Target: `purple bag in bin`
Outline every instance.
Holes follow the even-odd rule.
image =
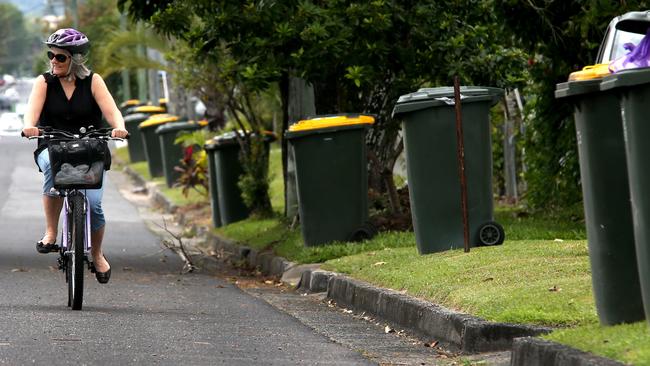
[[[624,48],[630,52],[623,56],[622,56],[612,62],[609,67],[609,70],[613,73],[627,69],[641,68],[650,67],[650,27],[638,45],[636,45],[629,43],[624,44]]]

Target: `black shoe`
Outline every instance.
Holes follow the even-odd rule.
[[[111,274],[111,270],[109,267],[109,270],[105,272],[102,272],[96,271],[95,274],[97,281],[101,284],[105,284],[109,282]]]
[[[43,243],[42,241],[38,241],[36,244],[36,248],[39,253],[46,254],[52,252],[58,252],[60,248],[57,244],[53,243]]]
[[[100,284],[104,284],[108,283],[111,275],[111,268],[109,268],[109,270],[105,272],[100,272],[96,270],[96,268],[93,262],[90,269],[92,273],[94,273],[97,280]],[[104,255],[104,259],[106,260],[106,258]]]

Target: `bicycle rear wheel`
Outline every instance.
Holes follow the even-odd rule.
[[[73,310],[81,310],[83,302],[83,292],[85,245],[84,246],[85,234],[85,201],[83,195],[73,195],[69,197],[69,202],[72,210],[71,217],[71,224],[69,227],[71,231],[71,244],[69,249],[70,253],[67,256],[68,261],[67,266],[67,271],[69,303]]]

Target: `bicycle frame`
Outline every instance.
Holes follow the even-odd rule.
[[[63,190],[59,192],[63,197],[63,208],[61,213],[61,217],[63,222],[62,229],[62,235],[61,255],[63,256],[70,253],[70,244],[72,240],[71,236],[72,234],[69,226],[72,213],[68,198],[69,195],[82,195],[84,199],[85,221],[84,253],[89,264],[89,266],[92,262],[92,256],[88,255],[92,247],[92,242],[90,234],[91,230],[91,216],[89,208],[89,203],[88,199],[82,191],[83,190],[74,189],[70,190]]]

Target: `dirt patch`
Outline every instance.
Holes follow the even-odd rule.
[[[400,212],[391,212],[390,204],[386,195],[370,190],[369,195],[370,217],[370,221],[377,230],[382,231],[412,231],[413,229],[408,186],[406,186],[397,190],[397,195],[399,199],[400,207]]]
[[[212,228],[212,214],[210,204],[206,202],[200,202],[183,206],[179,206],[174,214],[178,217],[182,217],[185,223],[191,224],[199,227]]]

